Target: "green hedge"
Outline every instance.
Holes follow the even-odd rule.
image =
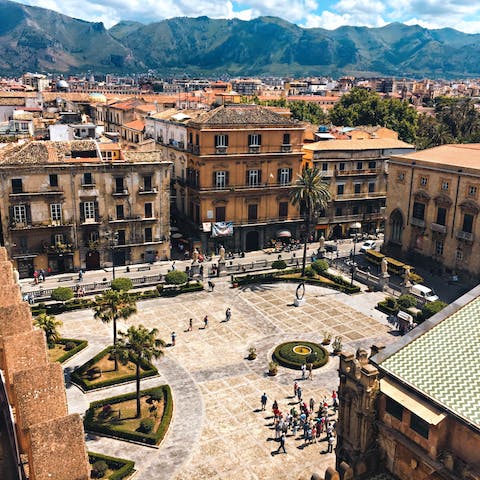
[[[65,352],[62,356],[57,359],[57,362],[63,363],[64,362],[82,350],[88,346],[88,341],[84,340],[73,339],[65,338],[60,338],[54,343],[64,345],[70,342],[74,342],[77,346],[70,350]]]
[[[393,307],[389,306],[389,305],[387,301],[381,301],[380,303],[379,301],[375,308],[380,311],[387,314],[388,315],[395,315],[399,312],[399,307],[397,306]]]
[[[165,402],[163,415],[159,427],[156,432],[149,433],[149,434],[137,432],[123,431],[113,429],[107,426],[97,424],[94,420],[94,409],[102,406],[109,405],[136,398],[136,393],[134,392],[93,402],[91,404],[85,415],[84,424],[85,430],[90,432],[101,433],[123,439],[154,445],[160,443],[164,436],[170,423],[173,411],[173,401],[170,388],[167,384],[157,387],[141,391],[141,396],[148,396],[152,393],[162,394]]]
[[[200,291],[204,290],[204,285],[200,282],[191,283],[175,287],[166,287],[162,284],[158,284],[157,288],[159,296],[164,297],[170,297],[179,295],[185,293]]]
[[[81,376],[88,371],[98,360],[109,354],[113,347],[109,346],[100,352],[84,364],[76,369],[71,374],[71,381],[86,391],[92,390],[128,382],[136,379],[135,373],[121,376],[99,382],[93,382]],[[151,364],[147,362],[142,362],[141,367],[142,370],[140,376],[142,378],[149,377],[158,374],[158,370]]]
[[[116,471],[111,474],[108,478],[108,480],[121,480],[131,475],[134,471],[135,462],[128,460],[115,457],[112,457],[101,454],[90,452],[88,452],[89,462],[92,466],[96,461],[105,461],[109,468]]]
[[[272,356],[277,363],[285,367],[300,370],[303,364],[307,363],[308,356],[298,354],[293,351],[294,346],[304,345],[312,349],[312,353],[317,353],[317,359],[315,362],[311,362],[314,369],[320,368],[327,363],[330,354],[320,345],[315,343],[302,341],[292,341],[280,344],[275,349]]]

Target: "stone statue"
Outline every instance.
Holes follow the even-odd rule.
[[[198,261],[199,253],[197,248],[195,248],[192,254],[193,263],[198,263]]]
[[[411,267],[407,265],[405,265],[404,268],[404,285],[406,286],[410,286],[410,271]]]
[[[325,239],[323,235],[324,234],[322,234],[319,240],[319,251],[321,252],[325,250]]]
[[[382,261],[381,262],[381,272],[384,277],[388,272],[388,263],[386,257],[383,257]]]
[[[225,260],[225,249],[222,244],[219,250],[220,260],[220,261],[224,262]]]
[[[13,270],[13,276],[15,283],[19,284],[19,274],[18,270],[14,267]]]

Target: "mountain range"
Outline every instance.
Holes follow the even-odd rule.
[[[303,28],[276,17],[261,17],[248,21],[238,19],[174,18],[146,25],[138,22],[123,21],[107,30],[103,24],[75,19],[44,8],[28,6],[5,0],[0,0],[0,74],[17,74],[27,71],[69,73],[90,71],[128,73],[141,72],[152,69],[163,75],[253,75],[257,76],[274,75],[321,75],[338,76],[342,75],[453,78],[480,76],[480,34],[467,34],[449,28],[432,30],[420,27],[394,23],[378,28],[344,26],[333,30],[318,28]]]

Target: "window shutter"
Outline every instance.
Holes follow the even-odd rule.
[[[262,138],[261,134],[258,134],[258,145],[261,146],[262,144]]]
[[[226,171],[225,174],[225,186],[228,186],[229,184],[229,171]]]
[[[85,221],[85,217],[84,202],[80,202],[80,219],[81,223],[84,223]]]
[[[281,169],[278,169],[277,172],[277,183],[280,183],[281,179]]]
[[[258,184],[261,184],[262,180],[262,170],[259,169],[258,172]]]
[[[217,147],[219,143],[218,144],[219,140],[219,136],[217,135],[216,134],[214,138],[215,140],[215,147]]]
[[[228,141],[228,135],[225,135],[225,146],[229,147],[228,146],[229,144]]]
[[[51,235],[51,243],[50,241],[51,246],[55,246],[56,244],[55,239],[55,235]]]
[[[252,135],[250,134],[248,134],[248,146],[251,146],[252,144]]]
[[[95,201],[94,204],[95,220],[97,223],[99,220],[99,206],[97,201]]]
[[[28,203],[27,205],[25,205],[26,216],[26,220],[27,224],[31,224],[32,220],[31,211],[31,207]]]
[[[212,186],[214,186],[215,188],[216,184],[216,173],[218,172],[213,172],[212,179]]]
[[[293,168],[289,168],[289,183],[292,182],[293,174]]]
[[[250,181],[250,170],[247,170],[246,173],[246,179],[245,184],[248,185],[249,185]]]
[[[14,212],[14,208],[15,207],[11,206],[9,208],[9,222],[12,223],[13,223],[15,219]]]

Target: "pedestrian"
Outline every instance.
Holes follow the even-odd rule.
[[[175,346],[176,342],[176,333],[173,331],[171,334],[171,342],[172,346]]]
[[[310,398],[309,403],[310,411],[312,412],[314,411],[315,403],[314,399],[312,398]]]
[[[213,292],[214,290],[215,285],[214,282],[213,282],[209,280],[208,283],[208,285],[209,291]]]
[[[39,280],[39,273],[35,270],[33,274],[34,279],[34,283],[37,284],[38,284]]]
[[[174,260],[172,264],[171,270],[174,271],[176,270],[176,263]]]
[[[327,453],[332,453],[333,451],[333,445],[335,440],[333,435],[332,434],[329,438],[328,436],[328,448]]]
[[[205,330],[208,326],[208,317],[206,314],[203,320],[204,322],[204,328]]]
[[[202,264],[199,269],[199,273],[202,278],[203,278],[204,271],[204,267]]]
[[[42,282],[45,282],[45,273],[43,269],[41,269],[39,273],[39,276]]]
[[[266,406],[268,399],[266,394],[265,391],[261,397],[261,410],[264,411],[265,411]]]
[[[83,279],[83,271],[81,268],[78,273],[78,280],[80,283]]]
[[[308,379],[313,380],[313,364],[311,363],[309,363],[307,367],[308,373]]]
[[[301,368],[302,376],[302,380],[305,380],[306,371],[306,367],[305,363],[303,364],[302,364]]]
[[[332,405],[334,410],[337,411],[338,409],[338,396],[336,391],[332,391]]]
[[[302,398],[302,391],[301,387],[298,387],[297,390],[297,397],[299,402],[301,402]]]
[[[231,311],[230,307],[228,307],[225,314],[226,316],[225,320],[226,322],[230,321],[231,317]]]
[[[294,397],[296,397],[297,396],[298,384],[295,380],[294,385]]]
[[[278,403],[275,399],[272,405],[272,410],[278,410]]]
[[[287,453],[285,447],[286,436],[285,433],[282,433],[281,437],[280,435],[280,445],[278,449],[277,448],[277,453],[280,453],[280,449],[281,451],[283,448],[283,452],[286,454]]]
[[[192,331],[193,329],[193,320],[191,317],[189,320],[189,324],[188,331]]]
[[[35,303],[35,300],[33,292],[30,292],[28,295],[28,302],[31,306],[32,305]]]

